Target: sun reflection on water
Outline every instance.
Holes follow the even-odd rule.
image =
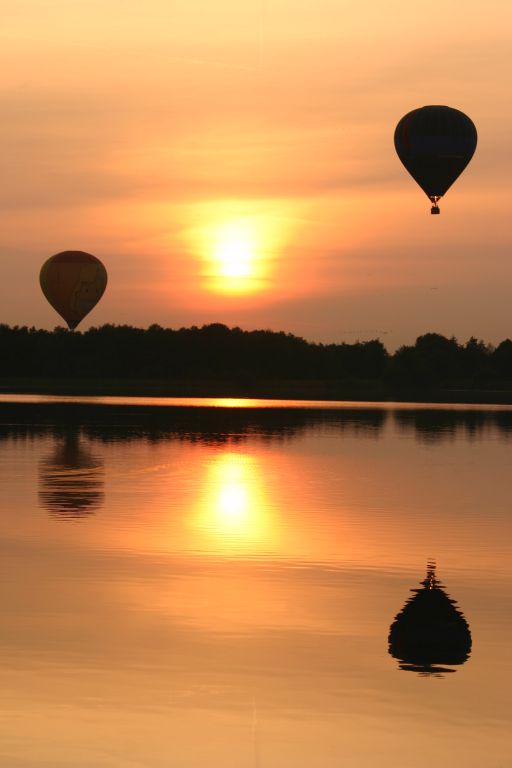
[[[214,455],[208,468],[203,491],[194,525],[198,533],[202,533],[205,538],[203,545],[207,549],[221,555],[254,552],[259,554],[273,548],[274,533],[266,501],[262,474],[255,457],[233,452]]]

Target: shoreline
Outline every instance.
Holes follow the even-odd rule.
[[[386,386],[377,382],[346,382],[319,380],[299,381],[295,380],[265,381],[251,383],[225,380],[176,380],[170,381],[146,379],[5,379],[0,379],[0,395],[33,395],[79,397],[84,396],[107,397],[186,398],[216,398],[324,401],[374,402],[492,405],[512,405],[512,390],[506,389],[449,387],[443,388],[414,388]]]

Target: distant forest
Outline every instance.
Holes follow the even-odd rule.
[[[495,347],[473,337],[463,344],[436,333],[427,333],[417,338],[414,346],[403,346],[391,355],[378,339],[363,342],[331,344],[311,343],[292,334],[267,330],[246,331],[216,323],[199,327],[171,329],[153,325],[146,329],[123,325],[106,325],[81,332],[72,332],[60,327],[50,332],[35,328],[0,325],[0,377],[3,381],[16,378],[102,380],[219,381],[232,383],[235,391],[250,391],[254,384],[265,381],[335,382],[349,388],[374,384],[394,391],[398,389],[481,388],[512,389],[512,341],[508,338]]]

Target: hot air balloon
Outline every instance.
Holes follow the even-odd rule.
[[[424,106],[408,113],[400,120],[395,130],[394,143],[398,156],[407,170],[427,195],[432,203],[431,214],[440,214],[438,202],[470,162],[477,146],[477,132],[475,126],[469,117],[459,110],[446,106]]]
[[[65,251],[56,254],[50,258],[43,264],[40,274],[40,283],[43,293],[48,301],[67,323],[70,329],[74,329],[81,321],[95,306],[105,291],[107,280],[107,273],[105,267],[99,259],[88,253],[80,251]]]

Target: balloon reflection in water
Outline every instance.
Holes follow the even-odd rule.
[[[104,499],[103,482],[103,462],[99,457],[91,453],[81,445],[77,432],[66,434],[64,441],[47,457],[39,463],[39,497],[41,505],[53,516],[61,518],[78,519],[96,512],[103,504]]]
[[[457,670],[444,668],[444,665],[454,666],[463,664],[469,657],[472,642],[469,626],[464,616],[456,607],[456,602],[449,597],[435,575],[436,562],[429,562],[427,566],[427,576],[422,583],[422,589],[413,589],[414,596],[410,598],[391,626],[389,636],[389,653],[400,662],[400,669],[417,672],[425,675],[452,672]]]

